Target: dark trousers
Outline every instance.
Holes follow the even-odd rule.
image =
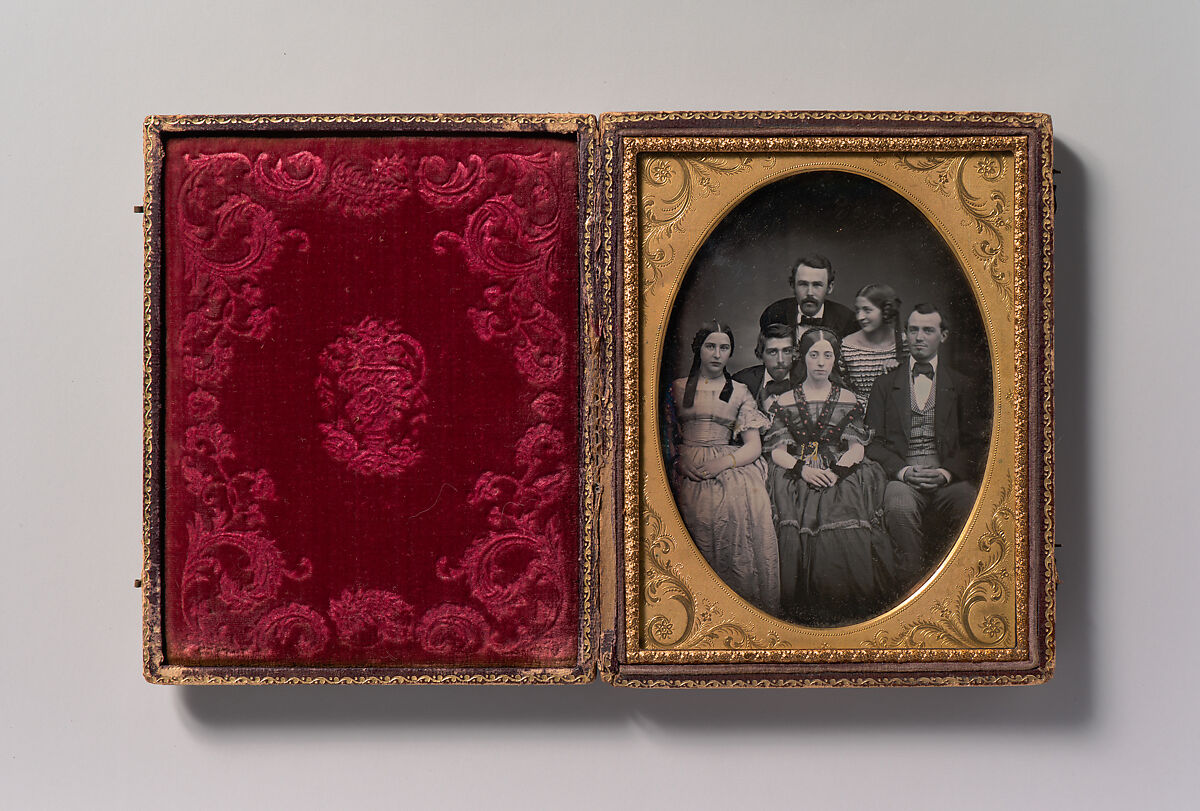
[[[963,527],[974,505],[977,493],[976,485],[963,481],[958,481],[932,491],[920,491],[901,481],[889,481],[885,493],[885,525],[894,543],[895,571],[896,583],[902,593],[910,589],[949,547]]]

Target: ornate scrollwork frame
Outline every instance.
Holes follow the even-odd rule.
[[[609,680],[634,686],[733,686],[1024,683],[1044,682],[1053,671],[1053,564],[1052,141],[1048,117],[1021,114],[853,113],[666,113],[605,115],[601,121],[605,199],[613,206],[602,244],[621,286],[621,465],[618,616],[613,626],[613,651],[602,661]],[[873,177],[916,203],[951,243],[981,303],[993,348],[996,420],[992,458],[975,512],[951,554],[918,594],[881,617],[845,630],[800,629],[756,611],[719,582],[691,544],[665,483],[656,444],[658,346],[677,286],[694,251],[716,222],[741,198],[784,174],[815,168],[841,169]]]

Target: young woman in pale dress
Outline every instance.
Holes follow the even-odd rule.
[[[715,321],[704,324],[692,340],[693,362],[689,376],[672,381],[667,399],[668,465],[672,489],[684,523],[697,546],[721,580],[745,600],[771,614],[779,615],[779,570],[778,547],[766,485],[766,465],[762,455],[760,433],[771,424],[757,408],[754,397],[745,385],[732,379],[726,368],[734,347],[734,336],[729,326]]]
[[[877,378],[900,365],[908,357],[899,316],[901,301],[892,287],[882,284],[870,284],[857,291],[854,311],[860,330],[845,337],[842,347],[841,366],[843,380],[852,391],[861,407],[865,409],[872,388]]]

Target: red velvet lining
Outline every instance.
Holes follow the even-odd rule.
[[[578,196],[574,140],[499,135],[472,137],[174,137],[167,141],[165,180],[166,408],[165,634],[169,663],[326,664],[540,665],[573,663],[578,643]]]

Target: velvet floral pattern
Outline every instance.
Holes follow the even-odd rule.
[[[567,664],[578,646],[578,424],[574,406],[578,381],[578,210],[573,139],[413,137],[273,139],[236,137],[169,140],[166,176],[167,421],[166,638],[168,658],[178,663]]]
[[[425,371],[424,352],[419,342],[400,331],[395,322],[383,323],[367,318],[325,349],[319,360],[321,371],[316,384],[322,409],[327,419],[319,425],[326,450],[335,458],[361,473],[385,476],[398,476],[421,460],[423,453],[419,442],[421,429],[427,422],[428,399],[422,389]]]

